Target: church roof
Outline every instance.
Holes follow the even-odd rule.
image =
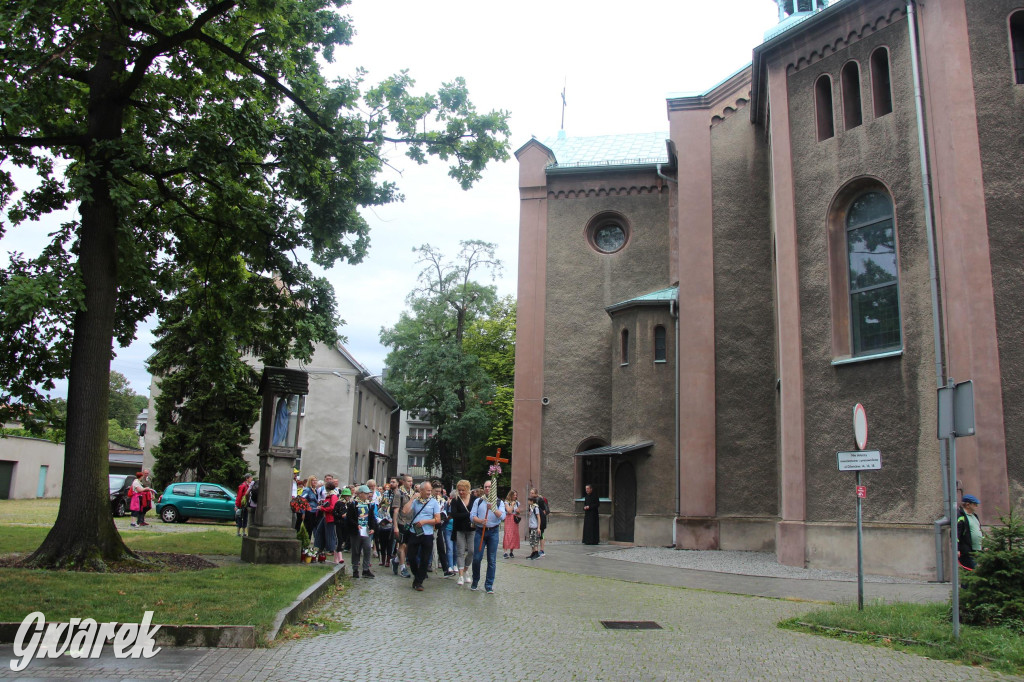
[[[676,300],[678,288],[676,285],[617,303],[607,307],[606,312],[611,313],[626,308],[639,305],[662,305]]]
[[[618,166],[652,165],[669,163],[669,158],[666,144],[668,132],[626,134],[583,137],[568,137],[562,130],[557,137],[546,140],[543,144],[551,150],[555,158],[555,162],[549,166],[549,170],[555,168],[574,168]]]

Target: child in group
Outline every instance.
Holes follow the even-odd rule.
[[[539,553],[538,548],[540,540],[540,509],[536,497],[529,497],[528,520],[528,530],[529,542],[531,549],[531,554],[528,558],[532,560],[539,558]]]

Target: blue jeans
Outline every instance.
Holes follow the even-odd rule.
[[[456,570],[455,548],[452,536],[452,523],[449,521],[443,528],[443,535],[447,553],[448,564],[447,568],[453,571]]]
[[[484,587],[488,590],[493,588],[496,570],[496,558],[499,539],[497,526],[487,529],[484,533],[484,543],[487,554],[487,572]],[[484,549],[481,545],[481,535],[482,529],[477,528],[474,537],[474,555],[472,567],[472,586],[479,585],[480,571]]]

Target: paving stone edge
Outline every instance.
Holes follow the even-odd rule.
[[[283,626],[298,621],[323,595],[333,585],[345,574],[345,564],[336,564],[330,572],[300,594],[291,604],[280,611],[276,616],[266,636],[266,643],[270,644],[274,642]]]

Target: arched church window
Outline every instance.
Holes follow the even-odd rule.
[[[654,328],[654,362],[666,362],[666,330],[664,326],[659,325]]]
[[[890,197],[880,191],[869,191],[856,196],[846,212],[846,237],[849,292],[849,307],[851,319],[851,349],[854,356],[888,351],[901,347],[901,332],[897,257],[893,207]]]
[[[879,47],[871,54],[870,64],[873,110],[875,118],[891,113],[893,109],[891,86],[891,81],[888,50],[884,47]]]
[[[833,114],[832,81],[829,75],[823,74],[816,80],[814,89],[817,135],[818,141],[832,138],[835,134]]]
[[[629,362],[629,330],[623,329],[620,335],[620,363],[626,366]]]
[[[1010,43],[1012,55],[1012,62],[1014,70],[1014,84],[1024,84],[1024,9],[1013,13],[1010,18]]]
[[[862,108],[859,67],[856,61],[850,61],[841,70],[841,84],[844,119],[844,130],[849,130],[862,124]]]

